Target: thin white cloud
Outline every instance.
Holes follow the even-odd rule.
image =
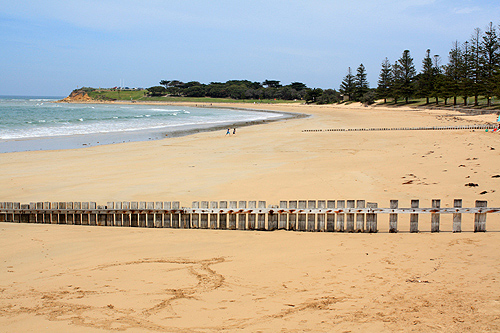
[[[406,7],[417,6],[425,6],[433,4],[437,1],[434,0],[408,0],[404,1],[399,1],[399,5],[400,4]]]
[[[474,7],[470,7],[458,8],[454,8],[453,12],[456,14],[470,14],[476,12],[481,11],[481,8],[476,6]]]

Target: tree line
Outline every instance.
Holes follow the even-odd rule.
[[[391,63],[387,57],[382,62],[376,88],[370,89],[365,66],[360,63],[355,73],[349,68],[339,87],[339,91],[332,89],[310,88],[300,82],[293,82],[285,86],[276,80],[266,80],[262,82],[254,82],[247,80],[234,80],[204,84],[197,81],[183,82],[176,80],[161,80],[159,86],[147,88],[149,96],[165,96],[204,97],[242,99],[261,99],[304,100],[309,103],[325,104],[339,102],[345,100],[358,101],[369,104],[373,103],[376,99],[383,99],[385,104],[391,98],[396,105],[400,100],[409,103],[410,98],[425,98],[428,105],[433,98],[437,104],[441,98],[446,105],[451,98],[454,106],[458,104],[458,98],[462,98],[464,105],[478,105],[480,97],[486,98],[487,106],[492,106],[492,100],[494,96],[500,97],[500,27],[490,23],[484,31],[476,28],[468,41],[462,42],[454,41],[448,55],[448,64],[442,65],[440,55],[432,55],[430,49],[426,50],[421,71],[417,73],[414,62],[409,50],[404,50],[401,56],[395,63]]]
[[[172,96],[195,97],[230,98],[237,100],[248,99],[260,100],[265,99],[294,100],[304,100],[321,104],[337,102],[341,95],[336,91],[332,89],[308,88],[305,83],[297,82],[293,82],[287,85],[282,85],[280,81],[276,80],[266,80],[262,82],[254,82],[247,80],[230,80],[226,82],[212,82],[209,84],[204,84],[197,81],[184,82],[177,80],[161,80],[159,86],[151,87],[147,89],[150,96],[163,96],[167,95]]]
[[[351,100],[362,101],[372,94],[386,102],[390,97],[396,104],[402,98],[407,104],[410,98],[425,98],[428,105],[433,98],[436,104],[442,99],[446,105],[451,98],[453,105],[457,105],[457,99],[462,98],[464,105],[478,105],[480,96],[485,98],[488,106],[492,106],[492,97],[496,96],[500,98],[500,44],[499,27],[490,23],[484,32],[480,28],[475,29],[470,39],[462,43],[455,41],[448,55],[448,64],[442,65],[439,55],[432,55],[430,49],[426,50],[425,56],[422,62],[422,70],[417,73],[409,50],[404,50],[402,55],[393,65],[387,58],[383,60],[375,91],[369,91],[365,70],[362,64],[358,67],[356,75],[353,75],[350,68],[343,80],[339,91]],[[473,102],[469,100],[473,98]]]

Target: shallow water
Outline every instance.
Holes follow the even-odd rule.
[[[0,152],[35,150],[77,148],[87,146],[132,141],[150,140],[194,132],[231,124],[239,124],[266,120],[281,117],[279,113],[218,108],[201,108],[181,106],[153,105],[91,104],[51,103],[59,98],[41,97],[11,97],[5,96],[0,98]]]

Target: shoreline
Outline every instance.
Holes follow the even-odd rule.
[[[162,102],[150,103],[138,103],[123,101],[115,101],[103,103],[85,102],[80,102],[54,101],[50,103],[84,104],[88,105],[99,104],[140,105],[166,105],[170,106],[174,105],[200,108],[225,109],[278,114],[278,117],[259,120],[239,121],[216,123],[183,125],[132,131],[112,132],[57,136],[7,140],[0,140],[0,154],[7,153],[34,151],[77,149],[106,145],[117,144],[131,142],[139,142],[159,140],[190,135],[202,132],[210,132],[224,130],[230,127],[244,127],[290,119],[308,117],[307,114],[258,109],[251,109],[247,108],[230,106],[194,105],[187,103],[174,104]]]
[[[311,115],[303,118],[294,118],[242,127],[235,136],[226,136],[220,132],[194,130],[187,135],[158,140],[139,141],[61,150],[29,151],[2,154],[4,162],[0,164],[5,176],[0,178],[5,184],[1,201],[31,202],[52,200],[57,201],[177,201],[264,200],[271,203],[302,198],[321,200],[349,197],[358,200],[412,199],[415,189],[420,198],[439,197],[443,200],[455,196],[470,200],[499,197],[500,191],[495,191],[496,181],[490,177],[500,173],[495,157],[500,146],[500,136],[494,133],[476,130],[442,131],[380,131],[306,132],[310,130],[334,128],[418,127],[493,123],[497,117],[491,115],[463,116],[457,112],[351,106],[313,105],[250,105],[252,109],[297,115]],[[16,165],[32,183],[27,183],[10,176]],[[155,183],[150,177],[157,174],[170,176]],[[243,109],[247,105],[233,104],[224,106]],[[101,182],[117,184],[110,188],[103,188]],[[469,189],[463,185],[470,182],[480,185]],[[241,190],[232,189],[233,184],[238,184]],[[47,180],[35,179],[42,174]],[[97,170],[86,166],[99,166]]]

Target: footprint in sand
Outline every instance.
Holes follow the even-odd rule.
[[[170,327],[152,323],[148,318],[168,318],[178,316],[174,309],[176,301],[195,300],[203,294],[222,287],[225,277],[213,270],[211,266],[225,261],[224,257],[202,260],[178,259],[147,259],[109,264],[69,271],[47,277],[44,285],[57,287],[47,290],[31,288],[29,291],[19,292],[12,291],[10,295],[2,295],[11,300],[13,304],[5,304],[4,313],[8,315],[18,315],[33,314],[46,317],[49,321],[69,321],[73,325],[111,330],[124,330],[133,329],[163,331],[170,331]],[[110,280],[109,277],[119,276],[120,279]],[[85,274],[77,274],[84,270]]]

